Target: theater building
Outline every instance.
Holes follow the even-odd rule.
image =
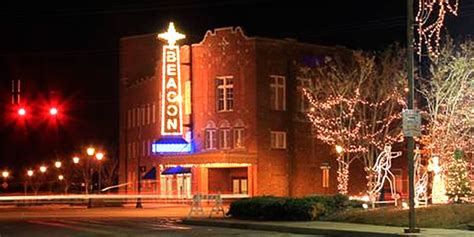
[[[196,193],[248,196],[266,195],[289,196],[301,196],[313,194],[328,194],[337,192],[336,170],[337,172],[336,152],[313,138],[311,126],[304,116],[308,108],[300,89],[311,85],[311,80],[300,75],[299,65],[316,66],[329,55],[349,53],[347,49],[336,47],[327,47],[303,43],[288,39],[274,39],[246,36],[240,27],[228,27],[208,31],[200,41],[194,42],[171,30],[161,34],[159,40],[156,33],[122,38],[120,44],[120,183],[131,183],[123,191],[137,193],[137,179],[147,176],[142,182],[141,192],[186,197]],[[357,193],[365,190],[365,174],[361,166],[354,163],[351,168],[350,193]]]

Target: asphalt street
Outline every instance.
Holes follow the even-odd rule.
[[[180,224],[180,219],[172,218],[95,218],[43,218],[39,219],[33,218],[9,220],[0,220],[0,237],[78,237],[101,236],[114,236],[118,237],[133,236],[171,236],[175,237],[184,236],[220,236],[224,237],[229,236],[270,237],[302,237],[311,235],[301,235],[284,233],[260,231],[210,227],[188,226]]]

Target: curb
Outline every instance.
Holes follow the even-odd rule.
[[[420,234],[403,234],[393,233],[371,232],[364,231],[346,230],[341,230],[331,229],[298,227],[286,226],[281,226],[266,224],[243,222],[235,222],[214,220],[204,219],[188,219],[190,218],[181,220],[183,224],[191,225],[208,226],[230,228],[269,231],[290,233],[299,234],[322,235],[336,236],[340,236],[344,237],[348,236],[353,237],[396,237],[405,236],[403,237],[412,236],[425,236]]]

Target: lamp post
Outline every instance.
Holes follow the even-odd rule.
[[[408,57],[407,64],[408,91],[407,106],[408,110],[413,110],[414,106],[414,0],[407,0],[407,55]],[[415,215],[415,202],[414,197],[415,193],[414,186],[414,142],[413,137],[407,135],[407,148],[408,170],[409,198],[409,228],[404,230],[407,233],[418,233],[421,231],[416,228]]]
[[[102,164],[102,160],[104,156],[105,155],[101,152],[97,152],[95,156],[98,161],[99,165],[99,169],[98,173],[99,177],[98,184],[99,194],[101,191],[101,182],[102,178],[101,176]]]
[[[7,179],[9,177],[9,173],[8,171],[4,171],[2,172],[2,176],[4,180],[4,181],[2,185],[5,190],[8,186]]]
[[[28,177],[26,181],[25,180],[25,184],[24,191],[26,197],[27,194],[28,182],[31,181],[32,177],[34,173],[34,171],[30,169],[30,170],[27,171],[27,175]]]

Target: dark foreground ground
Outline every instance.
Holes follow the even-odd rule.
[[[196,226],[189,226],[181,223],[181,219],[186,217],[189,210],[189,206],[157,206],[141,209],[137,209],[132,207],[112,208],[75,208],[56,206],[46,206],[44,207],[16,208],[0,208],[0,237],[70,237],[107,236],[115,236],[119,237],[124,236],[198,236],[243,236],[282,237],[291,236],[300,237],[313,235],[303,235],[265,231],[235,229],[214,227]]]

